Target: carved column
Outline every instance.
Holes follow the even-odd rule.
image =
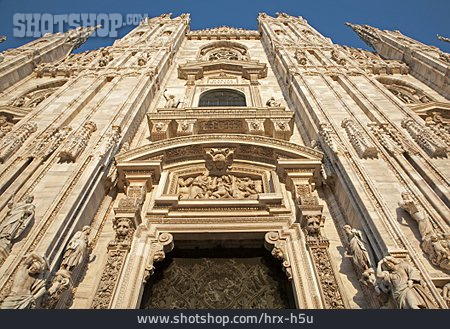
[[[151,173],[145,172],[129,172],[125,174],[125,180],[127,184],[125,187],[125,196],[119,200],[118,206],[114,209],[115,217],[113,222],[113,226],[116,234],[114,240],[109,243],[108,250],[107,262],[102,274],[101,280],[92,304],[92,308],[99,309],[104,309],[109,308],[115,292],[117,283],[123,268],[126,258],[129,253],[134,235],[136,229],[141,222],[141,216],[140,214],[151,179]]]
[[[328,309],[340,309],[349,308],[348,302],[339,282],[338,276],[331,259],[328,249],[329,245],[329,241],[323,234],[322,229],[325,218],[322,214],[323,206],[319,204],[318,199],[314,191],[314,185],[306,173],[303,178],[299,173],[289,173],[296,205],[298,213],[298,219],[306,237],[306,247],[312,260],[315,273],[324,306]]]

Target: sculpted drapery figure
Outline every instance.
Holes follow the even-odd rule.
[[[423,250],[428,256],[432,264],[440,267],[446,270],[450,270],[450,246],[448,238],[443,234],[441,234],[434,229],[432,225],[429,217],[425,210],[416,204],[409,192],[404,192],[401,194],[403,201],[399,202],[399,206],[408,212],[415,221],[417,222],[419,231],[421,238],[421,246]]]
[[[434,230],[432,226],[429,218],[425,211],[417,206],[410,193],[408,192],[403,192],[401,195],[403,200],[398,203],[400,207],[409,213],[414,220],[418,223],[418,228],[421,236],[422,242],[430,236],[434,234]]]
[[[382,280],[388,282],[393,296],[398,308],[403,309],[428,309],[435,308],[435,306],[424,287],[418,271],[406,260],[400,260],[390,256],[387,256],[380,260],[377,267],[377,277]]]
[[[348,254],[352,256],[354,264],[358,267],[362,274],[366,271],[371,268],[371,263],[368,251],[366,242],[364,240],[362,232],[358,230],[353,228],[349,225],[344,225],[343,228],[347,236],[349,244],[347,250]]]
[[[19,238],[20,236],[31,223],[35,216],[35,207],[32,203],[35,197],[28,195],[22,200],[15,203],[13,199],[7,204],[10,209],[4,221],[0,223],[0,248],[4,250],[9,253],[13,240]]]
[[[165,108],[176,108],[179,106],[180,102],[180,100],[176,100],[175,97],[175,95],[171,95],[173,94],[167,96],[166,93],[167,89],[165,89],[163,95],[166,101]]]
[[[13,280],[10,293],[3,301],[0,308],[5,309],[27,309],[36,308],[39,298],[43,296],[46,292],[44,275],[48,267],[47,261],[42,257],[36,254],[32,253],[26,259],[23,265],[19,269]]]
[[[281,106],[281,102],[276,100],[274,97],[271,97],[267,100],[266,105],[266,106],[271,107],[279,107]]]
[[[89,244],[88,238],[91,230],[90,226],[84,226],[81,231],[76,232],[72,238],[69,242],[65,250],[62,260],[61,264],[61,268],[71,271],[77,266],[82,263],[86,255]]]

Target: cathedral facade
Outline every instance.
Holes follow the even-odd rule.
[[[449,54],[393,31],[384,31],[370,26],[348,24],[375,52],[337,45],[310,26],[305,19],[278,12],[275,18],[263,13],[258,16],[258,31],[224,27],[190,31],[188,13],[174,18],[169,14],[147,19],[111,46],[81,53],[73,53],[91,34],[95,28],[80,28],[64,33],[50,34],[18,48],[5,51],[0,56],[0,308],[126,308],[300,308],[304,309],[417,308],[448,309],[450,298],[449,174],[450,118]]]

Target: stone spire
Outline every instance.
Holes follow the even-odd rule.
[[[437,38],[442,41],[446,42],[450,42],[450,38],[444,37],[437,34]]]
[[[366,25],[353,24],[348,22],[344,24],[352,28],[367,45],[375,49],[374,44],[375,43],[380,42],[381,38],[379,34],[380,30],[376,28]]]
[[[76,49],[80,47],[92,34],[95,30],[101,27],[101,25],[96,25],[98,26],[78,27],[75,29],[67,31],[66,34],[67,34],[66,43],[72,44],[73,45],[73,49]]]
[[[6,36],[0,35],[0,43],[4,42],[6,40]]]

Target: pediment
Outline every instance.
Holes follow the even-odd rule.
[[[410,106],[411,110],[412,110],[417,114],[422,117],[432,115],[435,111],[444,117],[450,117],[450,103],[438,102],[428,102]]]
[[[194,61],[188,61],[187,63],[179,65],[178,70],[178,78],[188,80],[188,76],[193,76],[195,80],[200,79],[208,72],[226,72],[239,75],[249,80],[254,76],[259,79],[267,77],[267,65],[258,61],[238,61],[221,59],[223,60],[202,61],[204,60]]]

